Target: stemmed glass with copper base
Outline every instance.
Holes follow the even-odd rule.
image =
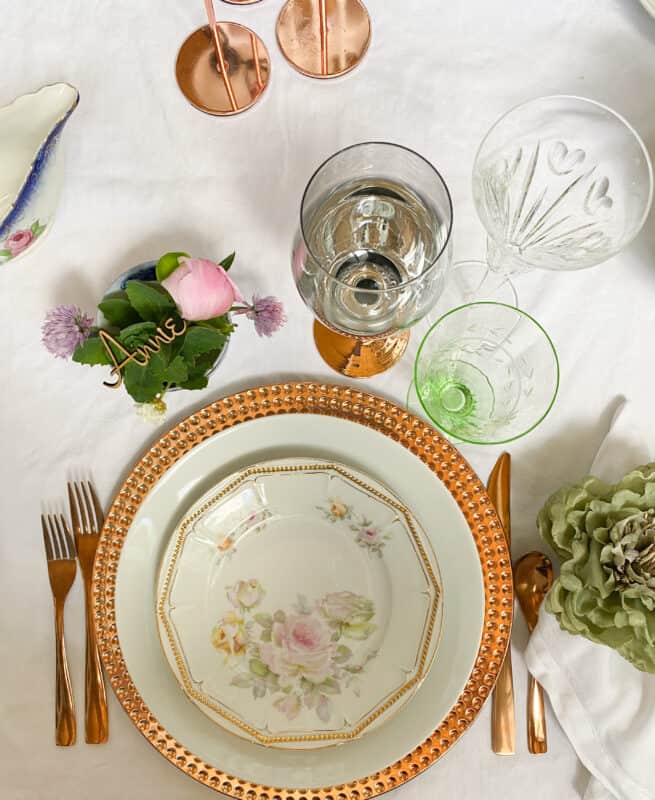
[[[176,76],[179,87],[189,102],[197,108],[212,115],[227,116],[239,113],[251,107],[262,95],[270,79],[270,58],[266,47],[260,37],[248,28],[233,22],[216,22],[212,0],[204,0],[208,24],[194,31],[185,41],[179,51],[176,64]]]
[[[443,289],[451,252],[452,204],[448,190],[438,171],[420,155],[404,147],[388,143],[370,142],[345,148],[326,160],[310,179],[301,204],[300,225],[293,248],[292,267],[298,291],[315,316],[314,339],[321,356],[334,370],[351,377],[367,377],[388,369],[402,356],[408,343],[411,327],[428,313]]]
[[[288,0],[279,16],[276,29],[279,46],[287,61],[302,74],[316,78],[332,78],[347,73],[358,64],[368,49],[371,35],[371,24],[369,15],[361,0]]]

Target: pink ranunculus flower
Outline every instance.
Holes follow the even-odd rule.
[[[280,685],[284,687],[292,684],[295,679],[304,678],[311,683],[320,684],[333,674],[337,644],[331,640],[331,632],[327,624],[320,618],[304,614],[287,616],[284,622],[274,622],[272,629],[271,642],[260,644],[260,653],[262,660],[271,671],[279,677]]]
[[[220,316],[229,311],[235,301],[244,302],[240,292],[223,267],[209,260],[181,257],[179,266],[161,284],[172,296],[182,317],[189,321],[201,321]]]
[[[12,257],[15,257],[21,253],[31,244],[34,239],[34,234],[28,229],[16,231],[7,238],[4,243],[5,248],[11,252]]]

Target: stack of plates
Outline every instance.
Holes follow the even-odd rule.
[[[456,450],[429,426],[391,403],[344,387],[299,384],[259,388],[215,403],[174,428],[136,465],[110,510],[95,566],[96,608],[103,659],[118,697],[135,723],[165,757],[198,780],[226,794],[250,800],[272,798],[270,786],[286,797],[334,797],[334,787],[354,799],[383,793],[434,763],[472,722],[492,688],[509,639],[513,601],[508,556],[499,522],[480,482]]]

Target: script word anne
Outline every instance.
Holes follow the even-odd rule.
[[[154,335],[145,343],[132,352],[126,349],[125,346],[104,330],[99,330],[99,335],[113,366],[110,374],[117,377],[115,382],[104,381],[103,384],[111,388],[119,388],[123,382],[123,376],[122,371],[128,363],[133,362],[141,366],[147,366],[152,355],[160,351],[161,345],[170,343],[187,331],[187,321],[181,320],[182,327],[178,329],[176,320],[171,318],[165,321],[162,326],[157,327]],[[125,358],[121,361],[117,360],[116,352],[121,353]]]

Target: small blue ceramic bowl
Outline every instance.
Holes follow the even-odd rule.
[[[125,289],[127,283],[131,280],[152,281],[156,281],[156,261],[153,260],[139,264],[129,269],[117,277],[110,286],[105,293],[105,297],[111,293],[120,291]],[[209,378],[217,369],[224,359],[230,342],[230,338],[228,338],[215,363],[205,374]],[[101,328],[107,322],[101,312],[98,312],[96,323]],[[179,387],[171,387],[168,391],[179,391]]]

